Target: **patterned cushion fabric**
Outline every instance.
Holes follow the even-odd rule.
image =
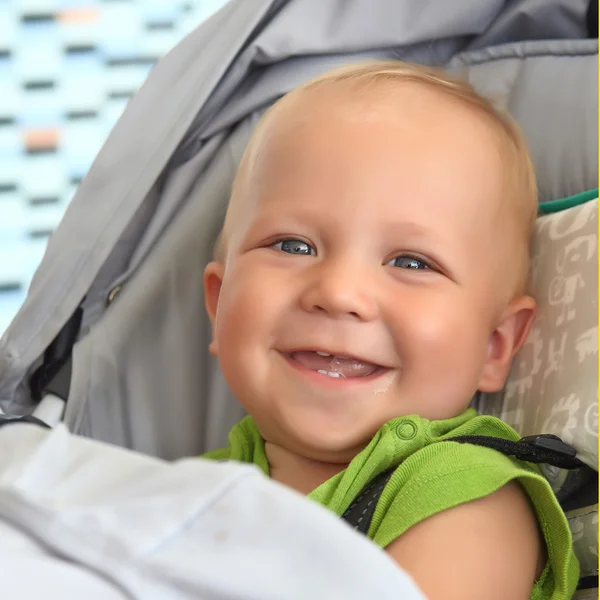
[[[580,577],[587,577],[598,576],[598,503],[590,506],[586,506],[566,512],[567,518],[573,538],[573,550],[579,561],[580,565]],[[594,598],[598,598],[597,594]]]
[[[598,198],[538,218],[532,253],[531,291],[538,303],[538,315],[528,339],[515,361],[505,389],[499,394],[482,395],[477,406],[479,412],[496,416],[507,422],[523,436],[539,433],[554,434],[577,449],[579,458],[597,471],[598,459],[598,269]]]

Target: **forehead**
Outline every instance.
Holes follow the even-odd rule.
[[[439,92],[418,84],[405,84],[380,90],[374,88],[359,93],[342,85],[303,93],[283,103],[268,118],[254,140],[254,155],[244,187],[244,205],[249,211],[291,208],[317,203],[321,207],[347,206],[373,213],[378,199],[393,200],[396,209],[401,210],[405,204],[427,211],[438,209],[485,212],[497,208],[503,182],[502,159],[497,133],[488,121],[473,109]]]

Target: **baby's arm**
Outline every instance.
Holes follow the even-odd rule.
[[[541,574],[545,561],[543,540],[538,530],[536,518],[525,494],[518,483],[511,482],[489,496],[443,511],[415,525],[387,546],[386,551],[410,574],[429,600],[529,600],[535,579]]]

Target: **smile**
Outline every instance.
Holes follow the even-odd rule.
[[[349,357],[349,356],[313,350],[298,350],[300,351],[285,352],[281,353],[291,367],[314,380],[321,383],[339,385],[349,385],[368,382],[390,370],[377,364],[370,363],[363,359]]]

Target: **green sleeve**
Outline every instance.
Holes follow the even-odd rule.
[[[211,460],[228,460],[254,464],[260,468],[266,476],[269,476],[269,466],[264,447],[264,442],[256,425],[251,417],[247,416],[241,421],[233,427],[228,436],[228,447],[208,452],[201,457]]]
[[[200,456],[200,458],[211,460],[219,461],[224,460],[229,460],[230,451],[228,447],[223,448],[211,451]]]

